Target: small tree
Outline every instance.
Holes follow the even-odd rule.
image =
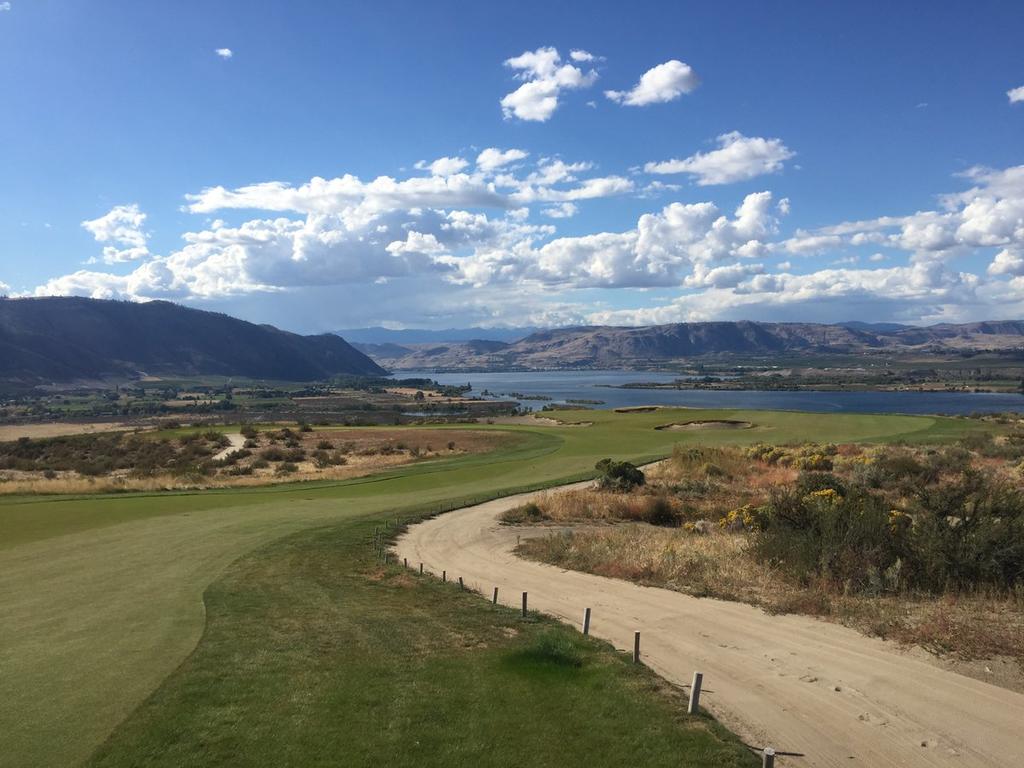
[[[598,462],[595,467],[600,473],[598,480],[598,486],[604,490],[627,491],[645,484],[645,476],[643,472],[630,462],[620,462],[607,458]]]

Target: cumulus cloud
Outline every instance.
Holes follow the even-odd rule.
[[[1018,246],[1024,244],[1024,165],[1002,169],[974,167],[959,175],[974,183],[968,190],[941,196],[941,209],[920,211],[904,216],[883,216],[876,219],[846,222],[817,230],[817,234],[844,236],[853,245],[872,244],[885,245],[909,252],[916,262],[947,261],[978,248]]]
[[[444,177],[455,175],[466,169],[469,165],[468,161],[460,157],[452,157],[446,156],[437,159],[431,162],[420,161],[415,164],[416,168],[422,170],[429,170],[432,175]]]
[[[3,2],[0,2],[0,12],[10,11],[12,6],[8,0],[4,0]]]
[[[901,320],[950,320],[1024,314],[1024,165],[1001,169],[974,167],[960,175],[962,190],[940,196],[935,209],[779,233],[791,203],[764,191],[747,195],[732,211],[712,202],[669,202],[639,216],[632,227],[566,235],[556,229],[591,199],[647,191],[622,175],[593,176],[594,164],[547,156],[528,164],[525,150],[482,149],[474,163],[449,155],[420,165],[431,173],[404,179],[315,178],[303,184],[268,182],[231,189],[215,187],[187,197],[190,211],[205,214],[244,210],[230,223],[219,218],[182,236],[183,244],[163,257],[149,253],[146,216],[136,204],[120,205],[81,226],[105,246],[104,262],[134,261],[131,271],[83,269],[38,285],[36,293],[223,302],[255,293],[274,294],[271,306],[306,311],[298,297],[359,286],[346,294],[345,311],[398,312],[405,319],[450,311],[497,317],[572,318],[573,322],[641,323],[720,318],[845,320],[858,315]],[[659,306],[603,310],[592,291],[653,288],[676,295]],[[957,269],[957,259],[987,260],[979,275]],[[820,261],[801,260],[797,275],[788,261],[775,262],[789,253]],[[414,297],[429,290],[434,309]]]
[[[1016,277],[1024,276],[1024,250],[1016,250],[1004,249],[997,253],[987,270],[990,275],[1008,275]]]
[[[504,96],[500,103],[506,119],[517,118],[521,120],[543,122],[549,120],[559,105],[560,94],[564,90],[586,88],[593,84],[599,76],[595,70],[585,72],[580,68],[564,61],[555,47],[543,47],[506,60],[504,64],[515,72],[515,76],[524,82],[520,87]],[[570,55],[577,62],[590,61]],[[577,54],[592,55],[578,50]]]
[[[1007,93],[1010,104],[1024,102],[1024,85],[1011,89]]]
[[[768,139],[757,137],[745,137],[736,130],[716,137],[720,148],[704,153],[697,153],[687,158],[645,163],[644,171],[655,174],[673,174],[684,173],[695,177],[697,184],[702,186],[726,184],[743,181],[782,170],[784,162],[796,155],[779,139]]]
[[[107,244],[103,249],[102,261],[109,264],[139,260],[149,255],[147,244],[149,236],[143,229],[147,215],[142,212],[137,204],[115,206],[106,214],[96,219],[81,221],[81,226],[93,235],[94,239],[98,242]]]
[[[477,157],[476,162],[477,167],[484,172],[491,172],[515,162],[522,160],[528,157],[529,153],[523,150],[514,148],[506,150],[501,150],[494,147],[489,147],[481,151]]]
[[[690,66],[677,60],[671,60],[653,67],[643,74],[637,84],[628,91],[605,90],[605,97],[617,103],[632,106],[641,106],[672,101],[685,94],[691,93],[699,84],[699,78]]]
[[[230,59],[234,56],[232,49],[224,47],[225,48],[219,48],[215,50],[215,54],[222,59],[226,60]]]
[[[777,232],[778,222],[772,212],[772,196],[768,191],[747,196],[731,217],[725,215],[711,202],[690,204],[672,203],[656,213],[645,214],[638,219],[636,228],[623,232],[603,232],[575,237],[556,238],[540,246],[480,250],[458,262],[458,278],[476,285],[515,281],[570,288],[602,287],[606,288],[672,286],[678,285],[697,268],[704,277],[721,261],[750,258],[762,252],[762,241]],[[712,279],[727,280],[728,271],[720,271]]]

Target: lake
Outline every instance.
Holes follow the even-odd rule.
[[[996,393],[903,392],[738,391],[617,389],[612,387],[635,382],[671,383],[679,378],[677,374],[610,370],[594,371],[493,372],[487,373],[441,373],[401,371],[396,378],[427,377],[443,384],[472,384],[474,396],[487,389],[495,398],[518,400],[523,407],[538,410],[548,402],[564,403],[568,400],[602,400],[604,404],[589,407],[612,408],[645,405],[834,412],[926,414],[958,414],[1024,411],[1024,395]],[[544,401],[512,397],[511,393],[529,396],[544,396],[552,398]]]

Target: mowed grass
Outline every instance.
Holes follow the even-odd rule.
[[[363,523],[348,523],[294,535],[241,558],[206,592],[207,629],[197,650],[110,738],[87,764],[96,768],[208,766],[407,766],[449,768],[460,766],[752,766],[758,764],[750,751],[708,717],[687,717],[681,701],[653,676],[604,644],[537,616],[526,618],[431,577],[376,563],[368,544],[370,527]]]
[[[376,476],[340,482],[306,483],[243,490],[73,497],[15,497],[0,499],[0,731],[5,735],[0,766],[77,765],[167,677],[195,647],[204,629],[204,591],[241,555],[299,531],[353,519],[376,520],[443,504],[457,504],[590,475],[595,461],[605,456],[638,461],[666,456],[676,443],[748,443],[752,442],[946,440],[986,426],[964,420],[895,416],[833,415],[740,411],[663,410],[629,415],[600,410],[564,414],[565,419],[595,422],[589,427],[488,427],[516,431],[523,439],[494,453],[420,463]],[[657,431],[654,427],[674,420],[733,418],[755,423],[755,429],[688,432]]]

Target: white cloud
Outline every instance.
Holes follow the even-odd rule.
[[[226,60],[230,59],[234,56],[232,49],[224,47],[226,48],[219,48],[215,50],[215,54],[222,59]]]
[[[147,217],[136,204],[114,206],[105,216],[81,222],[81,226],[93,235],[97,242],[109,244],[103,248],[102,260],[108,264],[139,260],[150,255],[147,246],[149,235],[142,229]]]
[[[536,186],[525,184],[511,196],[512,200],[524,204],[535,202],[556,202],[575,201],[614,196],[631,192],[635,186],[633,181],[619,176],[610,176],[586,179],[576,186],[568,189],[558,189],[548,186]]]
[[[501,249],[480,249],[457,263],[458,279],[479,286],[505,282],[528,283],[564,288],[677,286],[692,273],[706,279],[725,281],[738,272],[726,270],[711,274],[719,261],[751,258],[764,252],[761,242],[777,231],[777,221],[772,214],[772,196],[768,191],[747,196],[731,218],[721,214],[713,203],[670,204],[657,213],[645,214],[639,218],[635,229],[622,232],[603,232],[587,235],[554,239],[537,248],[520,246]]]
[[[575,49],[570,52],[571,59],[577,62],[590,62],[599,59],[596,56],[582,49]]]
[[[7,0],[2,1],[4,2],[0,2],[0,12],[9,11],[11,10],[11,3]]]
[[[497,148],[489,147],[481,151],[477,157],[476,164],[481,171],[490,172],[514,162],[525,159],[530,153],[520,149],[515,149],[501,150]]]
[[[608,99],[624,105],[641,106],[672,101],[685,94],[691,93],[699,84],[699,78],[690,66],[677,60],[671,60],[653,67],[643,74],[637,84],[629,91],[606,90],[605,95]]]
[[[455,175],[463,171],[469,166],[469,162],[463,158],[446,156],[437,159],[431,162],[420,161],[415,164],[415,167],[422,170],[427,169],[435,176],[446,177]]]
[[[1024,276],[1024,250],[1016,250],[1004,249],[997,253],[987,270],[990,275],[1010,275],[1016,277]]]
[[[559,219],[570,218],[576,215],[579,209],[577,205],[571,202],[564,202],[560,204],[542,209],[543,215],[552,218]]]
[[[306,213],[339,213],[351,221],[370,220],[387,211],[425,207],[453,208],[458,207],[488,207],[503,208],[509,205],[507,197],[497,192],[493,185],[478,177],[466,175],[415,177],[399,181],[386,175],[365,183],[355,176],[347,174],[331,179],[316,177],[297,187],[281,182],[265,182],[229,190],[221,186],[204,189],[200,193],[186,195],[189,211],[195,213],[211,213],[219,210],[240,209]]]
[[[223,210],[264,210],[262,217],[228,222],[217,218],[198,231],[184,233],[182,246],[163,257],[149,253],[145,215],[137,205],[122,205],[81,225],[104,247],[103,262],[135,261],[127,275],[95,268],[56,277],[37,287],[35,292],[143,299],[161,298],[223,304],[257,292],[275,296],[266,306],[314,315],[300,297],[321,295],[324,309],[425,322],[427,317],[533,317],[588,322],[640,323],[719,318],[844,320],[861,315],[880,319],[945,321],[1024,315],[1024,166],[996,169],[975,167],[962,174],[966,189],[939,197],[937,209],[780,233],[780,222],[791,206],[766,191],[747,195],[731,214],[712,202],[671,202],[638,217],[634,227],[561,236],[556,227],[590,199],[637,192],[634,181],[622,175],[591,176],[593,163],[545,156],[527,165],[524,151],[492,148],[480,152],[472,171],[466,159],[447,157],[421,165],[432,173],[404,179],[315,178],[298,186],[273,181],[234,189],[215,187],[187,197],[192,212],[210,214]],[[672,290],[675,296],[661,305],[609,310],[602,292],[623,288]],[[824,259],[799,262],[807,274],[791,275],[792,264],[777,259],[791,253]],[[965,257],[988,260],[987,270],[959,271],[954,262]],[[344,302],[336,301],[341,286],[353,286]],[[893,253],[894,265],[882,268],[883,254]],[[435,298],[433,304],[415,298],[425,290]],[[621,293],[612,306],[629,305]]]
[[[1007,93],[1010,104],[1024,102],[1024,85],[1008,90]]]
[[[519,88],[503,97],[500,101],[505,119],[517,118],[521,120],[546,122],[558,107],[560,94],[562,90],[586,88],[593,84],[598,76],[595,70],[584,73],[582,69],[568,63],[563,63],[557,48],[543,47],[506,60],[504,64],[516,72],[516,77],[524,82]]]
[[[785,161],[793,157],[794,153],[779,139],[768,139],[757,137],[745,137],[741,133],[734,131],[716,137],[720,148],[704,153],[697,153],[687,158],[648,163],[643,167],[647,173],[662,174],[685,173],[696,177],[697,184],[703,186],[733,183],[780,171]]]
[[[798,255],[817,255],[838,247],[842,244],[842,239],[836,235],[814,235],[798,230],[794,236],[784,241],[781,245],[785,251]]]

